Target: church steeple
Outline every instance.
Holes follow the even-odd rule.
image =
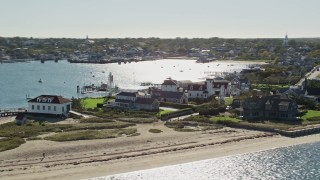
[[[284,38],[283,45],[284,47],[288,47],[288,36],[286,32],[285,40]]]

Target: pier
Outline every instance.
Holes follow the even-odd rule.
[[[26,109],[24,108],[10,108],[6,109],[0,109],[0,117],[15,116],[19,113],[26,112]]]

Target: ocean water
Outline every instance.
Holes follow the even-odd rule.
[[[274,149],[258,152],[236,155],[217,158],[205,160],[182,164],[138,171],[120,174],[102,177],[92,178],[92,180],[261,180],[320,180],[320,142],[315,142],[317,143],[304,144],[281,148]]]
[[[199,81],[204,77],[210,75],[209,73],[215,72],[219,73],[224,72],[229,72],[240,71],[245,68],[250,64],[241,63],[241,64],[229,62],[212,62],[204,64],[196,63],[195,60],[167,60],[147,61],[136,63],[135,62],[124,64],[72,64],[64,60],[57,62],[49,61],[42,63],[38,61],[33,61],[26,63],[7,63],[0,64],[0,108],[15,108],[27,106],[26,98],[26,94],[35,97],[42,94],[48,94],[61,95],[68,98],[75,97],[82,97],[82,94],[77,94],[76,89],[77,85],[82,86],[92,84],[99,85],[102,83],[107,83],[110,71],[114,76],[114,83],[123,89],[135,89],[142,88],[139,83],[143,82],[162,83],[164,79],[170,77],[177,80],[184,80]],[[40,78],[44,83],[38,83]],[[94,96],[94,94],[89,95]]]

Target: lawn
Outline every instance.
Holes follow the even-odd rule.
[[[308,110],[308,111],[305,115],[301,117],[303,120],[307,120],[309,118],[316,117],[320,117],[320,111],[310,110]]]
[[[163,115],[168,114],[175,111],[172,110],[163,110],[159,112],[160,116]]]
[[[98,98],[86,98],[82,99],[82,105],[83,105],[85,109],[93,109],[97,107],[97,104],[102,103],[104,103],[106,100],[106,98],[102,97]]]
[[[229,105],[232,104],[233,100],[234,99],[230,97],[226,97],[225,100],[225,105]]]

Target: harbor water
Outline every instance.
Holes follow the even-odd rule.
[[[175,60],[170,59],[163,60],[136,62],[117,64],[82,64],[70,63],[63,59],[57,63],[53,61],[47,61],[43,63],[35,61],[16,63],[7,63],[0,64],[0,108],[14,108],[27,106],[26,95],[33,97],[44,94],[55,95],[61,95],[68,98],[74,97],[76,98],[84,96],[97,96],[105,94],[77,94],[77,86],[91,85],[92,84],[99,85],[108,82],[108,76],[110,72],[113,74],[115,85],[122,89],[133,89],[146,88],[139,85],[144,82],[148,82],[158,84],[162,83],[164,79],[170,77],[177,80],[181,80],[202,81],[204,77],[209,76],[218,75],[223,72],[229,72],[240,71],[251,63],[238,63],[230,61],[226,62],[218,61],[203,64],[198,63],[194,60]]]
[[[206,180],[275,180],[320,180],[320,142],[315,142],[317,143],[304,144],[258,152],[236,155],[217,158],[205,160],[182,164],[138,171],[96,178],[92,178],[92,180],[154,180]]]

